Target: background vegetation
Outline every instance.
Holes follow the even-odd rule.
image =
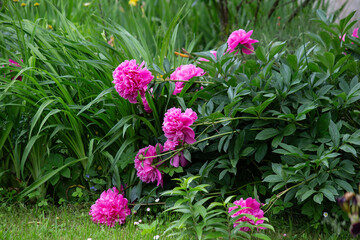
[[[349,17],[334,25],[333,18],[316,9],[326,7],[323,1],[260,1],[200,1],[151,1],[143,0],[132,6],[126,1],[38,1],[39,5],[35,7],[35,1],[1,1],[0,22],[0,120],[0,195],[4,203],[18,200],[39,204],[71,202],[86,202],[97,198],[100,192],[112,186],[123,187],[127,198],[133,203],[152,203],[165,190],[150,184],[144,184],[137,178],[133,162],[139,149],[165,140],[161,127],[164,113],[171,107],[192,108],[199,116],[195,129],[198,142],[187,149],[192,161],[188,168],[167,169],[165,189],[176,187],[176,182],[169,180],[176,177],[200,175],[195,184],[209,184],[208,191],[219,200],[233,194],[241,197],[258,196],[270,214],[276,214],[285,209],[298,211],[312,219],[312,226],[317,228],[324,211],[342,214],[332,202],[346,191],[353,191],[360,179],[358,158],[360,141],[359,124],[359,40],[351,37],[352,24]],[[155,99],[149,101],[154,113],[146,114],[140,105],[133,105],[118,95],[112,84],[112,71],[126,59],[144,61],[160,83],[153,83]],[[195,63],[209,73],[199,80],[205,82],[203,91],[198,83],[190,81],[179,96],[172,96],[173,83],[164,81],[178,65]],[[226,49],[225,43],[230,33],[240,28],[254,31],[252,38],[259,40],[253,56],[223,54]],[[183,58],[174,53],[184,49],[195,59]],[[179,198],[171,197],[166,199],[166,206],[171,206]],[[209,58],[209,63],[197,63],[196,57]],[[217,59],[212,58],[208,50],[217,50]],[[9,64],[8,59],[18,62],[21,67]],[[344,43],[338,38],[347,33]]]

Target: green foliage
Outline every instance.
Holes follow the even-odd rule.
[[[165,191],[163,195],[177,196],[178,198],[174,205],[165,211],[176,213],[180,213],[182,214],[181,218],[171,223],[171,226],[163,233],[169,236],[176,237],[176,239],[215,239],[221,237],[225,239],[250,239],[254,238],[265,239],[270,239],[265,233],[258,230],[258,227],[264,227],[268,229],[274,230],[272,226],[268,224],[261,224],[255,225],[245,222],[241,222],[234,229],[233,225],[238,219],[245,216],[256,222],[258,219],[251,215],[247,214],[240,214],[234,218],[230,216],[240,209],[236,209],[230,213],[228,213],[229,203],[233,198],[233,196],[227,198],[222,202],[213,201],[214,197],[212,196],[206,196],[208,185],[206,184],[200,184],[198,181],[201,176],[194,176],[182,179],[175,179],[179,182],[179,186],[169,191]],[[250,227],[250,232],[239,231],[240,227]],[[264,217],[262,220],[268,221]],[[212,203],[208,203],[210,199]]]
[[[151,203],[162,190],[150,184],[143,184],[137,177],[132,162],[139,149],[150,144],[163,143],[165,138],[161,127],[164,114],[170,107],[192,108],[199,116],[193,127],[197,142],[175,152],[166,153],[160,156],[164,163],[160,168],[164,175],[165,189],[171,189],[175,186],[168,179],[190,175],[200,175],[203,186],[188,196],[187,208],[195,203],[196,197],[209,191],[222,195],[250,193],[247,186],[267,198],[269,194],[259,182],[264,181],[276,195],[268,199],[266,206],[275,213],[295,205],[301,205],[301,212],[316,220],[320,219],[325,202],[333,201],[345,191],[351,191],[360,179],[359,170],[360,121],[359,114],[360,85],[359,80],[359,39],[348,36],[354,24],[350,15],[336,24],[320,10],[316,12],[317,19],[305,29],[306,21],[293,22],[277,28],[277,16],[284,20],[293,7],[299,7],[297,1],[274,10],[273,17],[267,14],[274,1],[265,1],[261,6],[253,2],[228,1],[228,23],[218,10],[222,1],[148,1],[131,8],[127,1],[103,1],[84,6],[82,1],[40,1],[39,7],[29,6],[23,8],[17,3],[8,0],[0,14],[0,64],[1,68],[0,83],[0,182],[8,199],[14,199],[12,188],[19,192],[18,199],[37,199],[42,202],[49,193],[56,199],[76,200],[114,186],[123,190],[130,202]],[[153,111],[150,115],[144,111],[141,104],[135,105],[120,97],[113,88],[112,73],[115,67],[126,59],[143,60],[156,78],[150,85],[154,92],[146,92],[146,98]],[[248,31],[254,27],[254,38],[260,40],[253,55],[228,53],[225,41],[231,30],[242,28]],[[172,95],[176,84],[167,80],[176,67],[190,62],[204,69],[207,74],[186,82],[183,91],[176,96]],[[199,222],[199,227],[192,226],[192,233],[201,238],[210,232],[206,218],[219,209],[209,207],[194,211],[185,221]],[[192,163],[183,168],[169,167],[169,160],[181,151]],[[184,48],[188,58],[177,57],[173,52]],[[306,7],[299,17],[309,18],[315,14],[311,11],[304,17]],[[9,65],[8,58],[18,62],[21,67]],[[217,58],[210,53],[207,49],[217,49]],[[199,62],[196,57],[206,58],[210,62]],[[317,32],[311,31],[317,23],[321,30]],[[81,197],[76,186],[84,189]],[[346,33],[345,42],[338,39]],[[106,43],[113,38],[112,44]]]

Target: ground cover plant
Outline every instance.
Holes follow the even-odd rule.
[[[280,1],[267,1],[263,4],[238,1],[178,1],[174,4],[164,1],[123,1],[80,2],[44,1],[34,2],[6,1],[1,4],[0,99],[1,112],[0,159],[0,193],[4,203],[17,200],[42,206],[52,203],[77,202],[96,202],[89,213],[95,223],[114,227],[132,216],[127,204],[132,204],[131,211],[137,211],[144,205],[157,205],[157,199],[162,198],[167,212],[180,215],[161,234],[168,237],[207,239],[216,238],[254,238],[268,239],[273,229],[266,216],[294,209],[310,219],[312,228],[323,228],[319,223],[325,211],[344,216],[334,202],[336,198],[357,188],[359,180],[359,120],[358,102],[360,93],[359,72],[359,36],[350,15],[337,24],[321,10],[311,9],[322,5],[322,1],[316,1],[311,7],[293,2],[301,13],[289,12],[289,6],[277,7]],[[296,37],[296,41],[278,41],[257,24],[265,19],[279,30],[289,28],[304,14],[300,9],[308,9],[306,17],[313,16],[311,27],[300,32],[283,31]],[[141,225],[144,231],[160,224],[155,221],[148,226]],[[205,27],[211,18],[215,28]]]

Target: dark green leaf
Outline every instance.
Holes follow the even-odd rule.
[[[260,140],[266,140],[275,136],[279,134],[279,130],[272,128],[268,128],[261,131],[261,132],[257,134],[255,139]]]

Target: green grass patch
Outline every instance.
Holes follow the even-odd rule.
[[[154,239],[154,236],[159,235],[161,239],[173,239],[166,236],[162,235],[165,229],[169,226],[170,218],[176,219],[176,216],[170,216],[170,214],[163,214],[156,217],[149,214],[143,213],[132,215],[127,218],[126,224],[122,225],[117,225],[113,228],[108,227],[95,224],[91,221],[91,216],[88,215],[90,205],[75,206],[70,205],[57,207],[58,206],[48,206],[43,208],[20,205],[7,205],[0,207],[0,239],[89,239],[111,239],[134,240],[139,239],[143,240],[150,239]],[[309,224],[309,221],[299,214],[292,212],[288,214],[273,215],[270,219],[270,223],[274,226],[275,232],[269,232],[270,239],[309,239],[344,240],[352,238],[348,232],[343,230],[342,222],[338,220],[336,223],[341,230],[337,234],[332,227],[335,218],[331,214],[325,219],[320,220],[315,230],[313,224]],[[151,230],[150,225],[156,220],[160,222]],[[143,226],[135,225],[141,218]]]
[[[53,206],[46,208],[27,207],[23,205],[10,205],[12,206],[0,207],[0,214],[1,221],[0,226],[0,239],[89,239],[120,239],[127,240],[143,239],[141,240],[153,239],[156,234],[154,233],[143,234],[139,227],[133,224],[141,218],[136,215],[127,218],[126,224],[122,225],[117,225],[113,228],[99,225],[93,223],[89,214],[90,205],[80,207],[68,206],[63,206],[59,207]],[[159,233],[163,230],[163,225],[158,225]],[[144,222],[147,217],[142,217]]]

